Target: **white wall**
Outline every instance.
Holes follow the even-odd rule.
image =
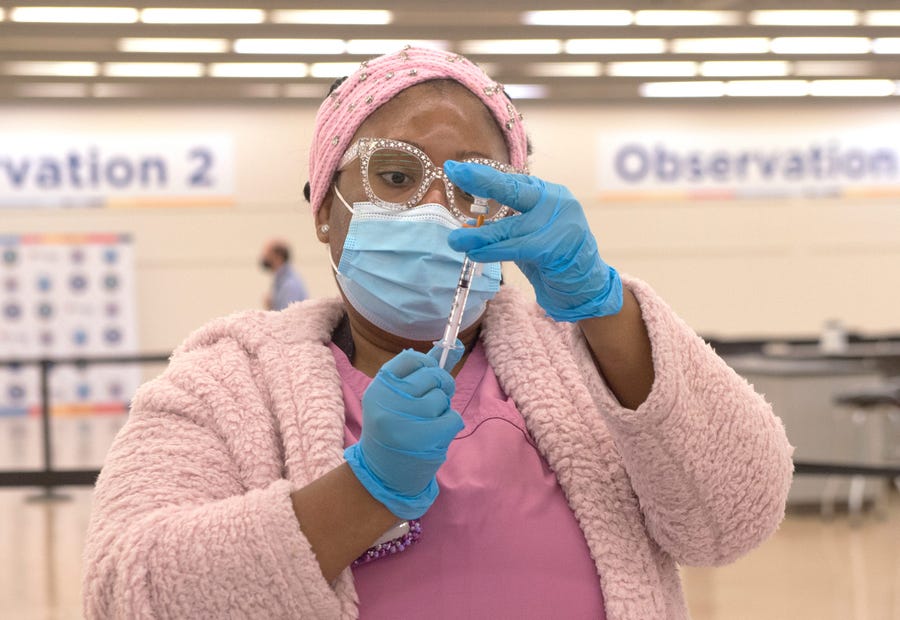
[[[630,128],[702,127],[789,129],[799,116],[825,126],[848,128],[897,116],[898,104],[856,102],[838,105],[738,105],[684,104],[588,107],[521,105],[536,150],[531,172],[568,186],[583,202],[605,259],[621,270],[649,281],[696,330],[720,336],[813,335],[827,318],[840,318],[850,327],[869,332],[900,331],[900,205],[896,199],[749,201],[657,204],[598,202],[595,168],[596,140],[606,131]],[[230,132],[236,137],[236,206],[168,209],[0,210],[0,233],[125,231],[135,235],[141,346],[146,351],[168,351],[188,333],[212,317],[259,305],[270,281],[257,267],[259,251],[266,238],[284,236],[294,245],[295,261],[314,296],[333,295],[336,291],[325,251],[314,235],[313,221],[300,191],[306,179],[306,157],[315,107],[307,105],[176,106],[172,105],[82,105],[71,107],[44,105],[0,106],[0,131],[82,132]],[[519,286],[525,281],[507,268],[508,279]]]

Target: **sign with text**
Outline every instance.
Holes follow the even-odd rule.
[[[607,133],[599,137],[598,178],[601,199],[609,200],[735,199],[809,197],[900,196],[900,149],[895,136],[900,135],[900,125],[839,132],[834,130],[795,130],[787,132],[768,132],[764,130],[724,130],[665,131],[648,134],[637,132],[611,136]]]
[[[179,206],[225,206],[233,203],[234,152],[232,136],[220,134],[57,134],[0,133],[0,208]]]

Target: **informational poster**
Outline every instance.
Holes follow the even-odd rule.
[[[597,179],[600,198],[607,200],[714,200],[802,198],[900,197],[900,149],[893,138],[900,132],[900,123],[854,129],[798,126],[786,131],[709,128],[676,129],[648,132],[633,130],[619,134],[607,132],[598,137]]]
[[[0,235],[0,359],[28,361],[47,359],[76,359],[138,354],[133,245],[129,235],[110,234]],[[129,401],[141,381],[141,368],[135,364],[62,364],[54,364],[50,373],[49,392],[54,428],[54,462],[59,467],[89,467],[100,462],[112,436],[124,420]],[[41,394],[39,366],[24,363],[18,366],[0,365],[0,435],[0,469],[23,465],[36,466],[40,458],[33,447],[39,430]]]
[[[34,209],[47,207],[78,208],[225,206],[233,204],[234,157],[232,136],[225,134],[78,134],[0,133],[0,208]]]

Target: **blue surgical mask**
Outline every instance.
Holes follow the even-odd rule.
[[[458,220],[440,204],[425,204],[403,210],[389,210],[367,202],[355,202],[351,208],[336,189],[337,195],[352,215],[339,264],[335,269],[337,281],[344,295],[357,312],[374,325],[391,334],[414,340],[433,341],[441,337],[449,315],[465,254],[451,250],[447,242],[448,232],[461,226]],[[461,322],[461,330],[469,327],[476,322],[500,287],[500,263],[483,264],[481,273],[473,280]]]

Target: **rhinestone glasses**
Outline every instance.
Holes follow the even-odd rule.
[[[476,198],[452,184],[442,169],[432,162],[422,150],[405,142],[382,138],[360,138],[349,147],[339,163],[338,170],[343,170],[355,159],[359,159],[364,190],[368,199],[380,207],[393,210],[403,210],[411,208],[418,204],[435,180],[441,179],[444,184],[449,209],[457,219],[465,223],[484,212],[471,210]],[[488,200],[485,221],[493,221],[512,213],[511,209],[493,200]],[[486,165],[507,173],[518,172],[512,165],[488,159],[475,157],[461,161]]]

